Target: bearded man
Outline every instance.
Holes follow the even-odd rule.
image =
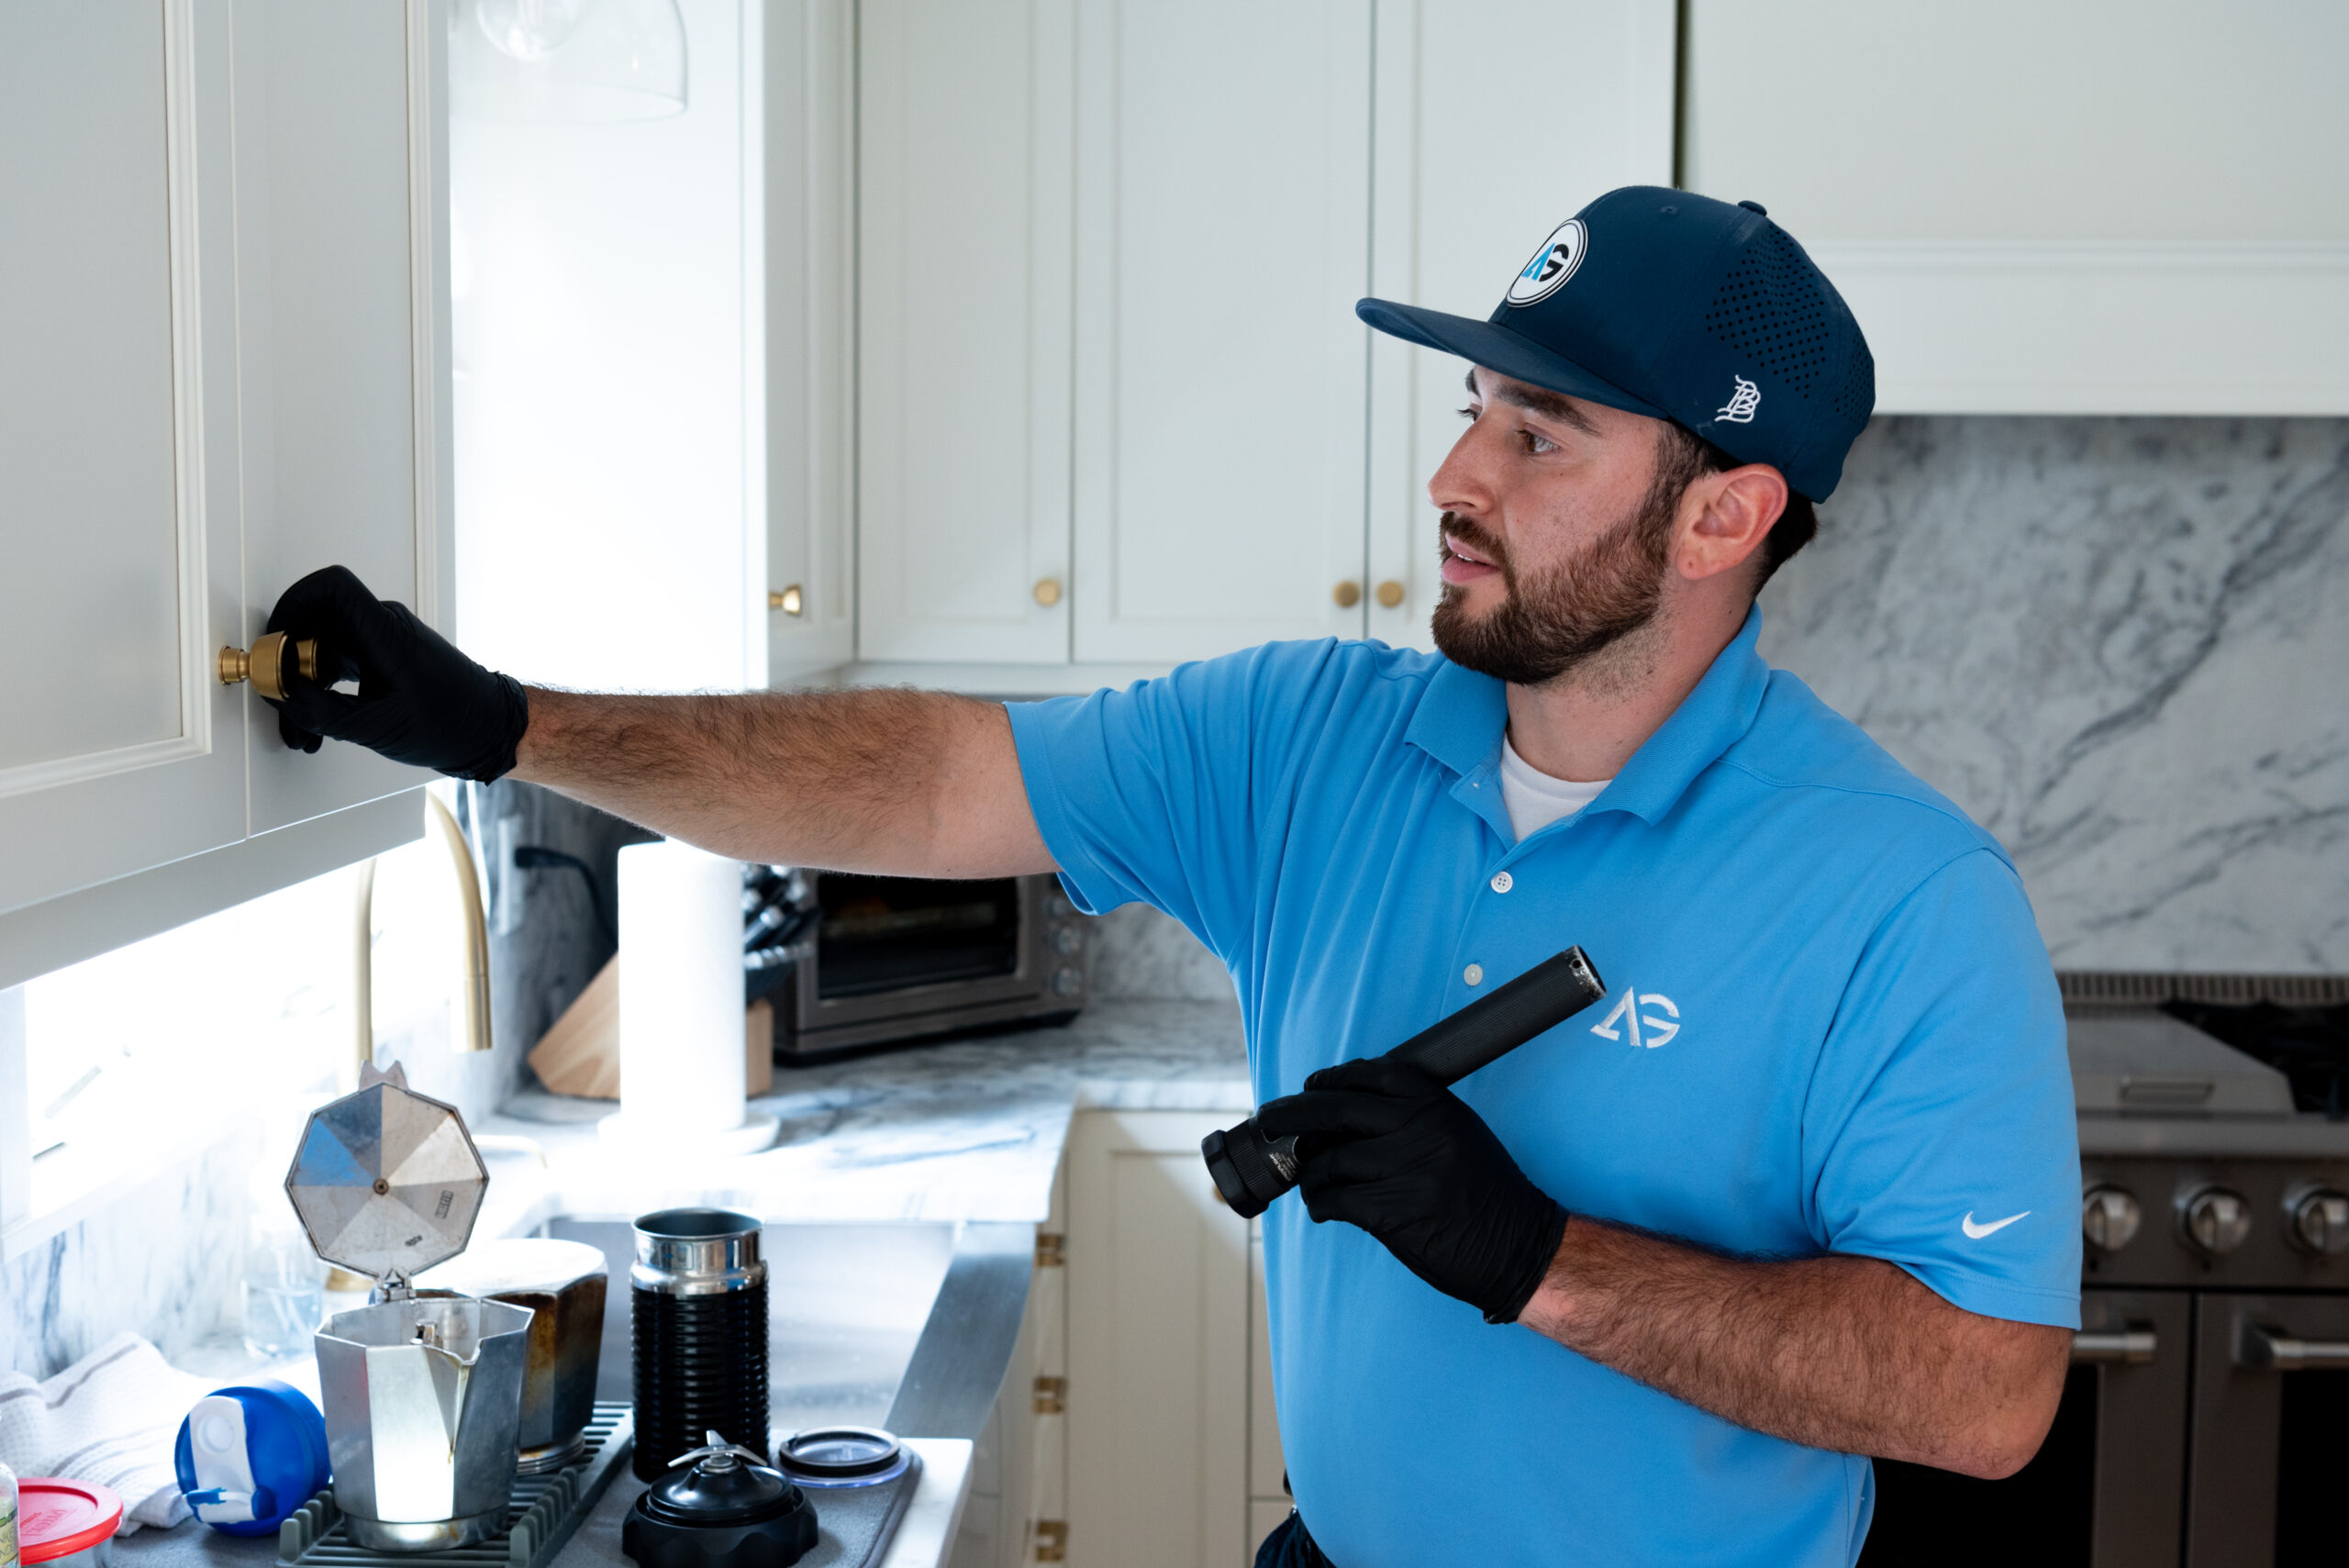
[[[1465,429],[1428,488],[1443,518],[1438,656],[1341,640],[1264,646],[1093,696],[1005,706],[904,692],[621,697],[530,689],[482,669],[334,568],[291,589],[270,626],[322,639],[356,698],[301,681],[282,707],[289,744],[335,735],[465,777],[531,779],[729,857],[943,878],[1053,872],[1088,912],[1141,899],[1175,917],[1228,964],[1242,1005],[1264,1131],[1300,1137],[1301,1184],[1264,1222],[1278,1415],[1298,1510],[1263,1545],[1260,1562],[1390,1568],[1441,1562],[1850,1564],[1872,1515],[1871,1454],[1994,1478],[2027,1462],[2054,1418],[2078,1309],[2077,1156],[2062,1018],[2049,962],[2013,868],[1994,840],[1755,651],[1758,588],[1806,539],[1873,405],[1873,361],[1842,298],[1760,206],[1639,187],[1603,195],[1548,238],[1487,322],[1365,299],[1369,325],[1469,361]],[[1615,986],[1598,1005],[1451,1089],[1378,1053],[1576,941]]]

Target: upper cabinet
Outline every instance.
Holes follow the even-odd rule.
[[[1603,189],[1671,175],[1675,23],[1673,0],[1314,0],[1279,6],[1135,0],[865,0],[859,12],[859,675],[1008,690],[1078,689],[1275,639],[1341,636],[1419,641],[1436,593],[1434,519],[1422,488],[1451,440],[1460,367],[1372,337],[1352,311],[1371,292],[1483,316],[1541,237]]]
[[[311,568],[340,560],[429,619],[445,620],[450,595],[443,157],[437,120],[442,12],[426,0],[317,6],[303,0],[23,0],[0,10],[0,209],[9,215],[0,264],[0,475],[9,570],[0,575],[0,653],[20,675],[0,688],[0,984],[276,886],[414,836],[413,810],[349,811],[412,786],[421,775],[346,747],[306,758],[283,747],[270,708],[218,674],[218,650],[250,644],[283,586]],[[208,869],[145,897],[135,875],[173,863]]]
[[[1758,6],[1733,0],[1691,0],[1684,104],[1685,183],[1720,198],[1760,200],[1803,241],[1850,302],[1877,359],[1881,412],[2298,414],[2349,412],[2349,197],[2339,150],[2348,145],[2349,9],[2327,0],[2258,0],[2220,6],[2183,0],[1987,0],[1966,6],[1887,6],[1855,0]]]

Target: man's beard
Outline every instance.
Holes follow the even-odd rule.
[[[1502,604],[1479,617],[1470,616],[1461,588],[1447,584],[1431,619],[1435,646],[1455,664],[1514,684],[1536,686],[1555,680],[1651,623],[1660,606],[1673,526],[1687,476],[1662,473],[1635,509],[1572,559],[1530,578],[1520,579],[1501,539],[1473,520],[1446,512],[1442,528],[1500,569],[1506,592]]]

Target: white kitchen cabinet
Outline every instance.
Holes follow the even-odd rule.
[[[861,9],[859,656],[852,680],[908,680],[1002,692],[1086,690],[1273,639],[1337,636],[1420,641],[1436,592],[1434,520],[1422,487],[1452,439],[1457,367],[1362,328],[1353,303],[1371,292],[1481,316],[1541,236],[1603,189],[1671,178],[1675,28],[1673,0],[1319,0],[1280,6],[1130,0],[865,1]]]
[[[2028,414],[2335,414],[2349,412],[2349,205],[2339,150],[2349,141],[2349,103],[2338,84],[2349,59],[2349,10],[2329,0],[2259,0],[2217,7],[2184,0],[2092,0],[2055,6],[2005,0],[1965,6],[1887,6],[1848,0],[1763,7],[1731,0],[1690,4],[1683,174],[1692,189],[1764,203],[1807,247],[1851,304],[1877,359],[1878,411]]]
[[[1270,6],[1245,0],[1081,0],[1078,15],[1074,655],[1079,662],[1179,662],[1282,639],[1363,634],[1363,417],[1367,331],[1352,314],[1368,282],[1373,10],[1359,0],[1307,0]]]
[[[422,776],[343,747],[306,758],[284,750],[265,704],[217,680],[217,650],[250,641],[288,581],[338,559],[441,624],[450,595],[444,154],[439,117],[445,13],[431,0],[317,6],[296,0],[25,0],[0,11],[0,209],[8,212],[0,305],[0,487],[10,570],[0,580],[0,652],[20,674],[0,690],[0,985],[414,838],[417,813],[384,800]]]
[[[862,660],[1063,662],[1068,659],[1071,115],[1074,94],[1071,0],[864,0],[859,24],[858,655]]]
[[[1231,1119],[1228,1113],[1085,1111],[1074,1118],[1068,1159],[1068,1562],[1090,1568],[1230,1568],[1249,1561],[1249,1399],[1250,1331],[1248,1225],[1221,1204],[1199,1158],[1204,1134]]]

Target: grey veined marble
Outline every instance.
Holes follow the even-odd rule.
[[[2076,968],[2349,972],[2349,419],[1905,418],[1880,420],[1863,436],[1812,545],[1765,591],[1763,649],[1998,835],[2017,859],[2057,964]]]

